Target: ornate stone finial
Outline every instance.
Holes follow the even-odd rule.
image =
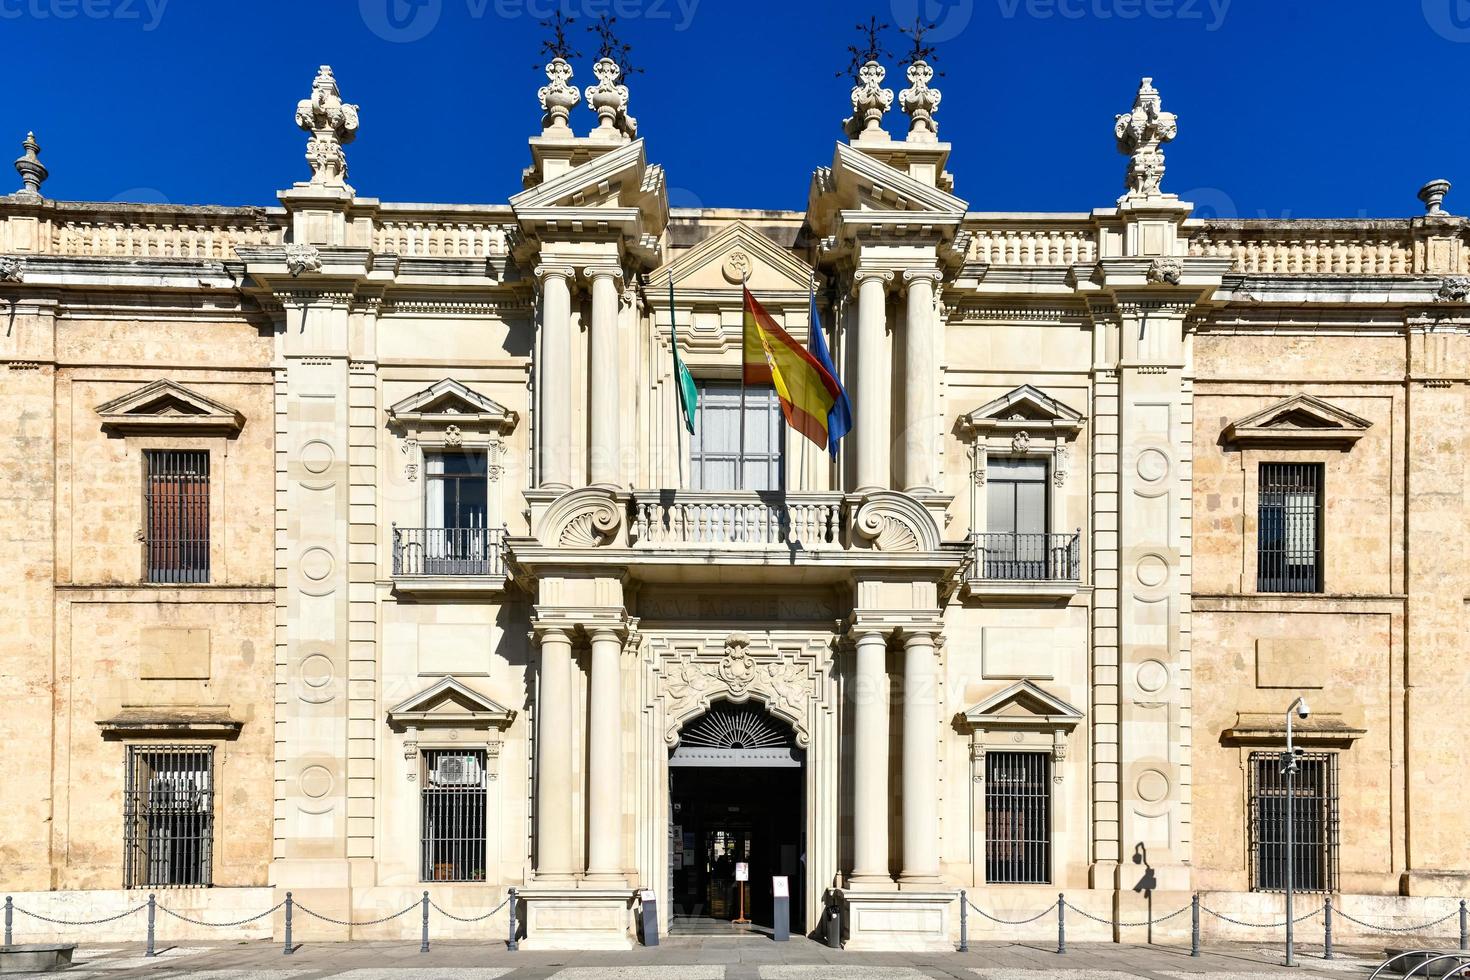
[[[346,185],[347,165],[342,147],[354,141],[358,127],[358,106],[342,102],[331,68],[323,64],[313,81],[311,97],[299,101],[296,113],[296,124],[311,134],[307,144],[306,159],[313,169],[310,184],[351,189]]]
[[[1452,186],[1448,180],[1436,179],[1428,182],[1419,190],[1418,195],[1419,200],[1424,203],[1427,215],[1436,216],[1448,215],[1442,208],[1442,202]]]
[[[15,168],[22,178],[23,186],[14,196],[37,200],[41,200],[40,186],[47,179],[48,169],[38,160],[38,154],[41,148],[35,139],[33,132],[28,132],[22,145],[24,150],[23,155],[15,161]]]
[[[910,87],[899,93],[900,108],[911,118],[907,141],[912,142],[937,142],[937,123],[933,117],[940,104],[941,92],[929,86],[935,74],[934,70],[926,61],[918,60],[909,65],[906,72]]]
[[[24,268],[22,259],[11,256],[0,256],[0,282],[14,282],[18,283],[24,281]]]
[[[549,84],[538,89],[537,95],[544,113],[542,121],[543,135],[572,135],[568,122],[570,111],[581,101],[581,95],[576,86],[568,84],[573,75],[573,69],[564,59],[556,57],[544,65]]]
[[[319,249],[314,245],[307,243],[286,243],[285,248],[285,259],[288,272],[294,278],[307,271],[318,272],[322,270],[322,261]]]
[[[584,89],[588,107],[598,113],[599,127],[590,134],[591,138],[628,141],[637,137],[637,120],[627,114],[629,91],[626,85],[616,84],[623,73],[621,66],[610,57],[601,57],[593,67],[593,73],[599,84]]]
[[[890,135],[882,128],[882,117],[892,105],[894,95],[893,90],[880,87],[886,75],[886,69],[876,61],[869,61],[862,65],[858,73],[859,84],[855,85],[850,93],[854,114],[844,122],[844,131],[850,140],[873,141],[887,141]]]
[[[1116,116],[1115,133],[1119,152],[1132,157],[1124,184],[1128,191],[1118,200],[1120,204],[1131,199],[1159,197],[1161,181],[1165,171],[1165,160],[1161,146],[1177,136],[1176,115],[1162,110],[1159,92],[1153,87],[1151,78],[1142,78],[1131,112]]]

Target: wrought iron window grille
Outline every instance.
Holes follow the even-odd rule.
[[[124,823],[125,887],[211,887],[214,819],[214,747],[194,745],[127,746],[124,794]]]
[[[985,754],[985,862],[987,883],[1048,884],[1051,879],[1051,755],[1047,752],[996,751]]]

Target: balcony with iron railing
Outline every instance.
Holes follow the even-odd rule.
[[[631,501],[630,541],[635,550],[704,545],[737,548],[794,547],[806,550],[842,550],[845,546],[845,499],[842,493],[821,492],[741,491],[637,491]]]
[[[1066,598],[1076,593],[1081,577],[1080,530],[1067,533],[1039,533],[983,532],[973,535],[971,552],[965,575],[966,584],[971,594],[1000,596]]]
[[[504,588],[506,580],[506,532],[504,528],[402,528],[394,524],[392,531],[392,559],[395,587],[401,592],[425,592],[496,591]]]

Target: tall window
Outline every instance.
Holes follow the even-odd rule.
[[[213,817],[213,748],[195,745],[128,746],[124,794],[125,842],[125,883],[127,887],[210,886],[212,882]]]
[[[486,881],[486,816],[487,794],[484,750],[427,750],[422,753],[424,768],[421,796],[421,878],[425,881]]]
[[[1258,573],[1257,590],[1263,592],[1322,592],[1322,504],[1323,468],[1321,464],[1281,463],[1262,463],[1259,470],[1258,549]]]
[[[775,390],[769,387],[747,386],[744,397],[745,417],[743,448],[741,441],[741,386],[737,383],[710,383],[700,385],[695,431],[691,441],[692,485],[695,489],[716,490],[746,489],[751,490],[779,490],[783,485],[784,422]],[[743,484],[739,477],[743,470]]]
[[[483,451],[445,451],[425,454],[426,501],[425,530],[422,550],[423,574],[475,574],[484,572],[489,550],[487,523],[487,457]]]
[[[147,581],[157,583],[203,583],[209,580],[210,547],[209,534],[209,453],[201,450],[147,450],[145,454],[146,479],[145,492]]]
[[[1305,891],[1325,891],[1336,890],[1339,812],[1336,753],[1304,753],[1298,757],[1298,770],[1294,778],[1291,820],[1293,842],[1291,847],[1294,889]],[[1282,752],[1259,752],[1250,754],[1250,847],[1253,889],[1260,891],[1284,890],[1286,877],[1287,831],[1286,776],[1282,771]]]
[[[1017,883],[1044,884],[1050,882],[1051,835],[1049,810],[1051,757],[1047,752],[1006,752],[987,752],[985,759],[986,877],[987,883]]]
[[[986,463],[987,505],[987,529],[983,539],[987,578],[1042,580],[1048,578],[1048,498],[1047,463],[1044,459],[992,457]]]

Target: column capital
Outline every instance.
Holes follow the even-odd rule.
[[[534,642],[539,645],[549,642],[560,642],[571,643],[572,629],[564,625],[544,623],[533,623],[531,635]]]
[[[550,278],[559,278],[565,281],[569,282],[575,278],[576,272],[575,268],[569,265],[551,264],[539,264],[533,268],[533,273],[538,280],[543,282]]]
[[[848,635],[855,639],[863,634],[876,633],[907,643],[910,637],[923,636],[937,643],[943,628],[943,613],[939,610],[921,610],[858,609],[853,611],[846,624]]]
[[[582,273],[591,283],[602,278],[612,278],[616,283],[621,283],[625,276],[624,270],[620,266],[609,264],[605,265],[590,265],[583,268]]]
[[[893,270],[870,267],[860,267],[852,274],[854,292],[859,290],[865,282],[872,280],[878,280],[884,287],[886,291],[887,286],[895,277]]]
[[[901,277],[902,284],[906,288],[916,282],[927,282],[937,287],[943,280],[944,276],[942,270],[935,268],[913,268],[903,270]]]

